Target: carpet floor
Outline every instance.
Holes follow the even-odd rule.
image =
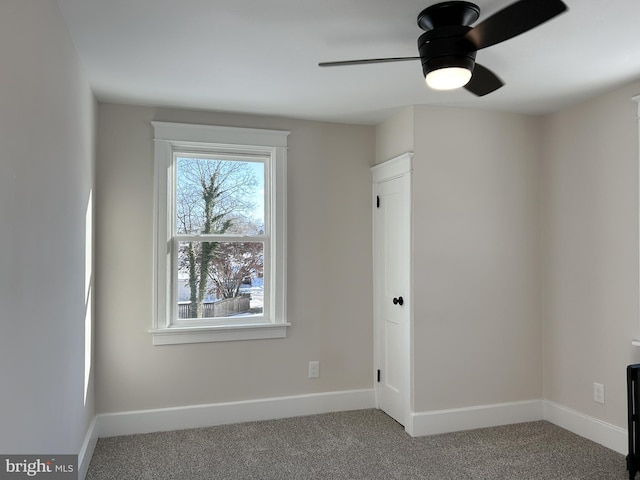
[[[176,431],[105,438],[99,439],[90,464],[86,480],[144,480],[257,479],[270,480],[289,479],[374,480],[379,479],[478,480],[482,479],[527,480],[627,480],[625,456],[543,421],[415,438],[406,434],[401,426],[379,410],[353,411]]]

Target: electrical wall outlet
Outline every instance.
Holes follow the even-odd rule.
[[[309,364],[308,372],[308,376],[310,379],[313,378],[318,378],[319,376],[319,361],[310,361]]]
[[[594,401],[598,403],[605,404],[604,386],[603,384],[595,383],[594,381],[593,387]]]

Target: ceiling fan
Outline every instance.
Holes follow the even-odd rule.
[[[480,10],[477,5],[464,1],[447,1],[433,5],[423,10],[417,17],[418,26],[425,31],[418,39],[419,57],[407,57],[380,58],[327,62],[318,63],[322,67],[340,66],[394,62],[412,60],[421,60],[426,82],[432,89],[447,90],[463,87],[477,96],[483,96],[496,90],[504,85],[500,78],[490,70],[475,62],[476,51],[494,45],[519,35],[540,25],[567,10],[567,6],[560,0],[519,0],[504,8],[474,27],[469,26],[479,18]]]

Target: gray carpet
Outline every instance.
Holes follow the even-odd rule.
[[[360,479],[364,480],[385,479],[472,480],[486,479],[531,480],[619,480],[628,479],[624,456],[546,422],[536,422],[425,437],[413,438],[406,434],[400,425],[378,410],[354,411],[168,432],[106,438],[98,440],[86,480],[241,479]]]

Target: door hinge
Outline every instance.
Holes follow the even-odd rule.
[[[378,369],[377,372],[377,382],[380,382],[381,380],[381,370]]]
[[[380,208],[380,196],[376,196],[376,208]]]

